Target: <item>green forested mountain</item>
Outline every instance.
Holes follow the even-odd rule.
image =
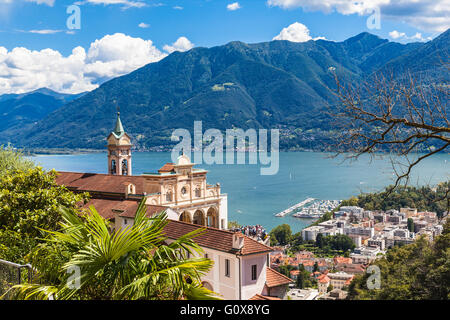
[[[210,128],[281,128],[281,148],[298,148],[317,149],[333,135],[333,127],[324,111],[336,102],[333,93],[335,82],[330,68],[349,81],[359,82],[374,72],[399,68],[403,72],[411,67],[416,72],[440,72],[443,78],[449,76],[436,65],[436,56],[442,56],[449,48],[449,30],[429,43],[398,44],[364,32],[343,42],[321,40],[296,43],[285,41],[276,41],[254,44],[235,42],[211,48],[195,48],[186,52],[175,52],[159,62],[147,65],[127,75],[108,81],[95,90],[59,108],[26,130],[2,130],[0,143],[11,142],[18,146],[37,147],[102,148],[105,143],[105,138],[114,125],[116,108],[120,106],[122,121],[138,147],[143,148],[171,144],[170,137],[174,128],[191,128],[195,120],[203,120],[203,130]]]

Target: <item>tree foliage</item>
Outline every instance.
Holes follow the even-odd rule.
[[[329,247],[333,250],[340,250],[346,252],[344,251],[352,250],[356,247],[353,241],[349,236],[341,234],[336,234],[338,235],[327,236],[323,238],[324,246],[325,247]]]
[[[1,144],[0,149],[0,176],[3,176],[12,172],[16,172],[17,171],[30,169],[34,167],[34,163],[31,160],[24,158],[23,153],[20,151],[15,149],[10,145],[5,146]]]
[[[135,300],[140,299],[215,299],[214,293],[203,287],[200,278],[212,267],[212,261],[202,257],[204,251],[192,239],[201,233],[203,229],[193,231],[168,244],[167,238],[164,234],[164,228],[167,223],[166,214],[161,214],[152,218],[146,217],[145,201],[142,201],[136,214],[134,224],[128,228],[110,231],[110,223],[100,216],[93,206],[88,213],[82,216],[68,209],[62,210],[63,220],[60,231],[46,231],[50,236],[47,242],[40,245],[31,257],[31,263],[38,270],[40,284],[27,284],[14,287],[17,299],[47,299],[51,298],[59,300],[78,299],[114,300],[119,299]],[[73,274],[76,269],[80,272]]]
[[[45,172],[41,167],[34,167],[33,162],[25,159],[21,153],[9,147],[0,148],[0,193],[0,258],[23,264],[25,256],[40,242],[43,235],[39,228],[54,230],[58,227],[58,223],[61,219],[60,207],[65,207],[74,211],[77,203],[87,199],[87,194],[74,194],[55,182],[56,171]]]
[[[270,231],[270,244],[273,245],[285,245],[289,243],[291,239],[292,235],[292,231],[289,224],[283,224],[276,227]]]
[[[450,181],[439,183],[435,188],[429,186],[415,187],[410,186],[404,187],[398,187],[391,192],[392,186],[387,187],[384,191],[377,193],[366,193],[360,194],[357,198],[356,205],[366,209],[367,210],[381,210],[385,211],[390,209],[394,209],[398,210],[403,207],[407,207],[416,208],[420,211],[429,211],[436,212],[438,216],[442,216],[444,212],[449,210],[448,207],[450,199],[450,195],[448,191],[450,187]]]
[[[312,286],[312,284],[313,284],[311,280],[310,273],[304,268],[303,264],[299,264],[298,268],[299,272],[296,282],[296,286],[301,289],[307,288]]]

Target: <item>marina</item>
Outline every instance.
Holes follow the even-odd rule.
[[[310,206],[302,208],[303,209],[299,212],[293,214],[293,217],[300,218],[319,218],[326,213],[331,211],[338,207],[342,201],[343,200],[317,200],[310,205]]]
[[[279,213],[275,214],[276,217],[283,217],[287,214],[288,214],[305,205],[315,200],[314,198],[307,198],[307,199],[301,202],[296,204],[285,210]]]

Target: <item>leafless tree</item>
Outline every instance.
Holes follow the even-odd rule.
[[[445,81],[428,81],[419,80],[410,74],[400,79],[396,78],[392,75],[388,76],[380,75],[372,77],[365,82],[357,84],[343,81],[334,73],[337,86],[336,95],[339,102],[337,108],[333,108],[333,116],[336,127],[340,133],[336,138],[336,142],[333,148],[338,151],[335,155],[344,155],[346,159],[354,159],[368,153],[372,158],[381,152],[389,154],[396,177],[395,182],[390,189],[389,193],[402,184],[406,185],[410,182],[412,170],[422,161],[440,152],[450,152],[450,130],[448,113],[449,105],[449,83]],[[445,196],[449,198],[449,191]]]

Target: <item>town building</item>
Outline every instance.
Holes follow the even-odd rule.
[[[319,297],[319,300],[345,300],[348,294],[347,292],[340,289],[334,289],[332,290],[326,294]]]
[[[317,279],[318,288],[319,294],[325,294],[327,291],[330,284],[330,278],[326,275],[324,273],[324,275],[318,278]]]
[[[332,285],[333,289],[341,289],[349,285],[354,276],[354,275],[343,272],[337,272],[333,273],[328,273],[327,276],[330,280],[330,284]]]

